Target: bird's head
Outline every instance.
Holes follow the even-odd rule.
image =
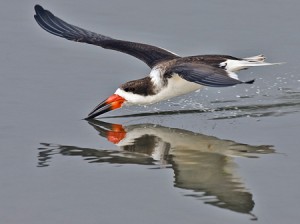
[[[125,104],[130,105],[141,105],[145,104],[154,103],[147,97],[155,95],[154,87],[150,77],[148,75],[147,77],[140,79],[127,82],[121,85],[116,91],[116,92],[98,105],[91,111],[86,119],[91,119],[96,117],[104,113],[120,108]]]

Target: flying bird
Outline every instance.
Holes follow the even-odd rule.
[[[119,51],[130,55],[139,59],[148,65],[151,70],[148,76],[140,79],[127,82],[123,84],[109,97],[94,108],[88,115],[86,119],[90,119],[112,110],[120,108],[125,105],[142,105],[151,104],[195,91],[204,86],[217,87],[222,87],[233,86],[239,84],[252,84],[255,80],[243,81],[239,80],[236,72],[243,69],[254,66],[261,66],[279,64],[277,63],[269,63],[265,62],[265,57],[261,55],[245,58],[240,58],[227,55],[200,55],[183,57],[162,48],[146,44],[127,41],[116,39],[81,28],[70,24],[57,17],[40,5],[36,5],[34,17],[36,21],[43,29],[52,34],[70,40],[95,45],[107,49]]]

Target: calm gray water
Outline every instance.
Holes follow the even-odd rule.
[[[0,2],[0,63],[1,67],[0,98],[1,115],[0,124],[0,223],[133,223],[299,223],[299,213],[300,157],[299,145],[300,121],[300,47],[299,16],[300,2],[295,0],[235,1],[171,1],[139,1],[135,0],[85,1],[13,1]],[[33,18],[33,7],[37,2],[71,23],[118,38],[158,45],[182,55],[190,55],[215,53],[246,57],[264,53],[270,62],[287,62],[283,65],[251,69],[239,73],[242,80],[256,78],[255,84],[250,86],[240,86],[221,89],[207,88],[202,91],[151,106],[126,108],[107,114],[108,118],[92,122],[81,120],[98,103],[111,94],[120,84],[146,75],[149,71],[146,65],[132,57],[92,46],[72,42],[50,35],[37,26]]]

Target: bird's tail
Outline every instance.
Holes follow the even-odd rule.
[[[243,58],[243,60],[251,62],[264,62],[266,58],[264,55],[260,54],[260,55],[253,56],[251,57]]]
[[[265,66],[271,65],[275,65],[284,64],[282,63],[273,63],[265,62],[266,57],[265,59],[264,55],[258,55],[256,56],[244,58],[240,60],[228,60],[227,62],[226,69],[231,72],[235,72],[243,69],[247,69],[248,67]]]

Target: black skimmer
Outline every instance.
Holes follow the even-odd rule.
[[[89,114],[86,119],[94,118],[104,113],[121,107],[124,105],[140,105],[151,104],[195,91],[199,89],[203,86],[218,87],[222,87],[233,86],[239,84],[252,84],[255,80],[243,81],[239,80],[236,72],[243,69],[254,66],[261,66],[277,64],[264,62],[265,57],[262,55],[246,58],[239,58],[227,55],[202,55],[183,57],[162,48],[145,44],[116,39],[89,31],[70,24],[53,15],[50,11],[44,9],[39,5],[35,5],[36,14],[34,17],[37,22],[43,29],[52,34],[69,40],[96,45],[106,49],[116,50],[133,56],[141,60],[151,68],[150,74],[146,77],[138,80],[130,81],[122,85],[109,97],[94,108]]]

